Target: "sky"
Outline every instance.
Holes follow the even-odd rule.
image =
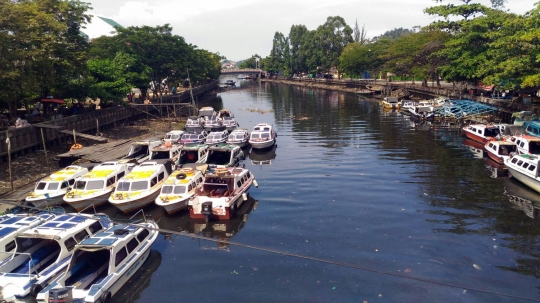
[[[276,0],[269,1],[255,0],[175,0],[154,0],[150,1],[128,0],[86,0],[93,8],[91,14],[113,19],[124,27],[145,25],[154,26],[169,23],[173,28],[173,33],[184,37],[186,42],[196,45],[200,48],[219,53],[228,59],[236,61],[246,59],[256,54],[266,57],[270,52],[275,32],[280,31],[287,37],[292,25],[304,24],[310,31],[325,23],[327,16],[342,16],[352,29],[357,19],[360,27],[365,24],[368,38],[379,35],[388,30],[401,27],[408,28],[427,25],[436,19],[423,13],[425,8],[437,5],[433,0]],[[533,9],[534,3],[540,0],[507,0],[505,8],[514,13],[522,14]],[[489,0],[472,1],[489,5]],[[462,3],[456,0],[448,0],[443,3]]]

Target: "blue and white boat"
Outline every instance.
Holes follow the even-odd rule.
[[[525,133],[532,136],[539,137],[540,137],[540,121],[527,121],[523,123],[523,128],[525,129]]]
[[[15,239],[16,236],[54,217],[56,215],[44,212],[33,215],[27,214],[9,214],[0,216],[0,252],[0,261],[10,256],[9,252],[11,252],[16,248]]]
[[[158,226],[154,221],[149,220],[135,225],[116,225],[84,240],[76,246],[68,268],[65,272],[37,295],[37,302],[48,302],[49,292],[52,289],[69,289],[74,302],[109,302],[111,297],[126,283],[148,258],[151,246],[155,241],[159,233]]]
[[[33,228],[29,229],[15,237],[15,249],[8,254],[12,255],[0,263],[0,285],[3,289],[4,300],[24,300],[28,297],[34,297],[56,277],[66,269],[76,245],[88,237],[94,235],[103,229],[111,227],[111,223],[105,222],[104,216],[95,216],[83,214],[63,214],[55,216],[44,223]]]

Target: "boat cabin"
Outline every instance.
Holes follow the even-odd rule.
[[[463,127],[464,134],[469,138],[476,141],[481,142],[485,144],[487,141],[492,140],[501,135],[501,132],[498,126],[493,125],[475,124],[471,124],[471,125]]]
[[[128,174],[119,180],[113,196],[124,193],[144,191],[148,190],[166,179],[172,171],[172,165],[171,161],[155,160],[147,161],[137,166]]]
[[[507,165],[511,165],[515,169],[523,174],[528,175],[534,178],[540,177],[538,173],[538,167],[540,164],[540,158],[535,155],[517,155],[506,161],[508,161]]]
[[[222,124],[221,119],[216,116],[208,116],[206,117],[205,118],[204,125],[206,129],[212,128],[214,127],[218,127],[222,126]]]
[[[199,117],[206,117],[215,115],[215,113],[214,108],[206,106],[208,107],[203,107],[200,109],[199,110]]]
[[[185,127],[188,128],[202,128],[202,124],[200,119],[198,117],[194,116],[191,116],[187,119]]]
[[[206,163],[211,167],[229,167],[233,166],[245,157],[242,150],[238,145],[224,144],[217,144],[209,147],[208,156]]]
[[[206,144],[216,144],[226,142],[229,136],[229,133],[226,131],[219,131],[217,132],[211,132],[206,139]]]
[[[527,121],[523,123],[523,127],[524,127],[526,133],[529,135],[537,137],[540,137],[540,121]]]
[[[238,129],[231,132],[228,138],[228,142],[231,143],[238,144],[243,142],[247,142],[249,138],[249,131],[248,133],[247,129]]]
[[[82,194],[83,191],[89,191],[102,190],[115,185],[117,181],[127,174],[134,165],[133,164],[127,165],[112,161],[105,162],[97,166],[90,172],[84,175],[78,180],[76,181],[68,195],[73,195]]]
[[[174,145],[169,142],[167,142],[163,144],[153,148],[151,152],[150,160],[169,159],[170,159],[174,162],[176,161],[180,153],[181,147],[180,145]]]
[[[128,153],[123,159],[134,159],[140,162],[143,162],[149,159],[151,149],[152,149],[162,144],[162,140],[150,140],[146,141],[138,141],[132,144],[132,145]]]
[[[196,143],[202,143],[206,141],[207,133],[206,131],[200,131],[202,132],[198,132],[184,133],[181,138],[179,142],[179,143],[183,144]]]
[[[208,155],[208,145],[204,144],[190,144],[188,145],[184,145],[181,149],[180,155],[177,162],[174,164],[181,165],[189,163],[205,163]]]
[[[15,237],[18,235],[55,217],[52,213],[41,212],[35,215],[25,214],[9,214],[0,216],[0,261],[11,255],[7,254],[16,248]]]
[[[523,135],[519,136],[512,136],[510,140],[516,143],[519,155],[520,154],[540,154],[540,138],[538,137],[526,135]]]

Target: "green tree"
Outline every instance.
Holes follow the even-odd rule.
[[[272,49],[270,53],[268,65],[268,71],[275,73],[278,73],[287,69],[286,63],[288,63],[290,56],[288,53],[289,49],[288,44],[288,39],[280,32],[276,32],[274,36]]]
[[[308,30],[305,25],[293,25],[290,30],[288,38],[289,38],[290,50],[290,65],[292,74],[299,73],[305,71],[306,63],[306,58],[305,53],[302,49],[302,44],[304,37]]]
[[[352,34],[353,30],[348,26],[343,18],[339,16],[332,17],[328,17],[325,23],[317,28],[315,40],[319,45],[321,68],[326,71],[333,67],[337,67],[339,64],[339,58],[343,50],[349,43],[353,42]],[[339,78],[339,71],[338,76]]]
[[[250,59],[243,60],[239,66],[240,68],[245,69],[253,69],[257,68],[258,64],[257,63],[257,59],[260,60],[261,58],[262,57],[257,54],[256,54],[249,58]]]

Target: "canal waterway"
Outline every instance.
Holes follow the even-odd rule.
[[[382,110],[378,102],[351,94],[303,87],[248,81],[237,82],[237,87],[221,93],[211,103],[216,109],[227,108],[233,111],[241,127],[250,129],[257,123],[266,122],[274,125],[278,133],[277,148],[264,153],[248,154],[244,163],[255,174],[259,187],[250,189],[250,200],[231,221],[210,223],[190,220],[187,212],[169,216],[159,208],[152,206],[146,209],[162,228],[291,253],[351,265],[349,267],[176,235],[162,235],[154,245],[151,257],[128,286],[113,298],[114,302],[454,302],[520,302],[516,299],[472,290],[476,289],[539,300],[539,223],[534,205],[540,206],[540,196],[507,178],[493,178],[493,172],[465,146],[459,133],[417,125],[397,112]],[[105,208],[112,217],[123,217],[112,208]],[[433,284],[405,278],[414,278],[441,283]],[[384,275],[376,272],[386,272],[397,276]]]

